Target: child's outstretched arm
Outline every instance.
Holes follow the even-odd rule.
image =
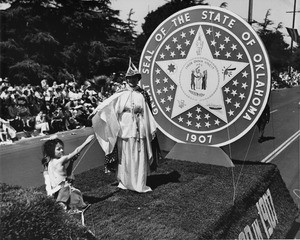
[[[69,154],[63,157],[65,157],[65,158],[63,162],[65,163],[67,162],[82,151],[84,147],[90,143],[94,138],[94,137],[93,133],[92,135],[88,136],[86,140],[72,152]]]

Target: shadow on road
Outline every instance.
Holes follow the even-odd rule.
[[[276,138],[272,136],[265,136],[267,137],[263,137],[259,138],[258,142],[261,143],[271,140],[274,140]]]

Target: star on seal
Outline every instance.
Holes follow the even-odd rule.
[[[199,105],[226,123],[230,122],[228,121],[223,92],[223,88],[243,70],[250,64],[240,60],[245,54],[243,50],[237,53],[240,59],[226,60],[219,58],[224,53],[229,59],[229,55],[234,54],[229,44],[225,42],[230,40],[229,34],[224,31],[221,35],[220,31],[212,33],[212,28],[208,27],[195,26],[186,27],[179,30],[163,44],[158,52],[156,63],[161,71],[158,71],[156,75],[157,80],[164,72],[167,76],[167,79],[170,79],[168,89],[172,83],[176,86],[176,91],[170,117],[173,118],[190,109],[195,106]],[[175,44],[171,44],[176,39],[180,37],[183,33],[186,39],[183,44],[189,43],[191,47],[184,50],[177,40]],[[211,38],[221,38],[223,34],[224,41],[217,46],[217,42],[213,40],[208,40]],[[186,102],[183,108],[178,102]],[[213,51],[209,46],[213,46]],[[161,60],[161,56],[166,56]],[[208,35],[207,39],[204,34]],[[178,54],[179,58],[175,59]],[[206,29],[205,33],[202,29]],[[156,85],[157,87],[163,85]]]

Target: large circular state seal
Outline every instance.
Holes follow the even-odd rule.
[[[223,146],[233,142],[245,135],[254,125],[263,111],[267,103],[271,85],[270,66],[268,56],[263,44],[259,37],[247,22],[237,15],[223,8],[204,6],[196,6],[179,11],[168,18],[159,25],[149,38],[144,48],[139,65],[142,76],[141,85],[150,95],[153,114],[160,130],[167,136],[176,142],[217,146]]]

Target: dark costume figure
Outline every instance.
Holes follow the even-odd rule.
[[[268,104],[267,104],[262,114],[256,124],[258,128],[260,136],[258,140],[259,143],[260,141],[260,143],[264,141],[264,130],[267,123],[268,125],[270,118],[270,108]]]

